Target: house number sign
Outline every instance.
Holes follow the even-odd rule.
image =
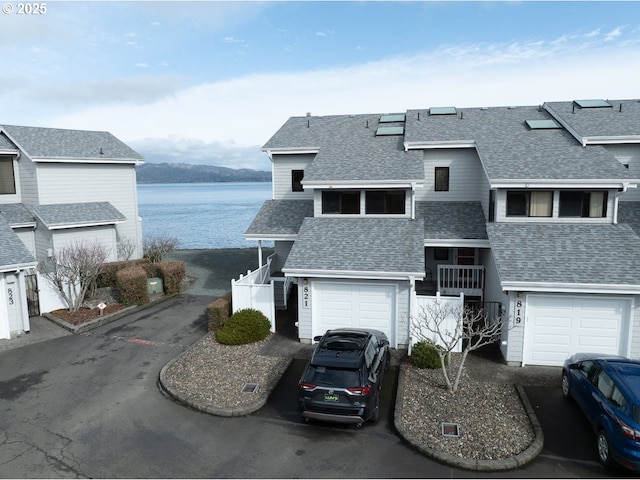
[[[7,289],[8,299],[8,304],[10,305],[14,305],[14,298],[13,287],[12,289],[11,287]]]
[[[524,313],[524,305],[522,300],[517,298],[516,302],[515,309],[515,324],[519,324],[523,321],[522,320]]]
[[[302,304],[303,308],[307,308],[307,310],[310,306],[310,289],[309,285],[303,285],[302,292]]]

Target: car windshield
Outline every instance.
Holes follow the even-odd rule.
[[[360,386],[360,376],[358,370],[342,369],[320,366],[310,366],[306,381],[315,385],[323,386],[347,388]]]

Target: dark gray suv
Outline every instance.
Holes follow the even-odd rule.
[[[300,411],[305,420],[313,419],[334,422],[360,425],[368,420],[378,421],[380,415],[379,398],[384,375],[390,363],[389,341],[384,333],[376,330],[348,329],[328,330],[323,336],[314,338],[318,342],[311,359],[298,383]]]

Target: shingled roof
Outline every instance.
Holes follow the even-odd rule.
[[[40,205],[32,207],[35,214],[42,223],[49,229],[69,228],[70,227],[103,225],[114,224],[121,222],[126,221],[126,217],[108,202],[91,202],[87,203],[76,203],[62,204]]]
[[[143,163],[143,157],[110,133],[102,131],[90,131],[7,125],[0,125],[0,147],[11,145],[17,146],[34,161],[82,161],[103,163]]]
[[[34,267],[37,263],[32,254],[14,232],[4,217],[0,213],[0,244],[3,246],[0,249],[0,272],[11,271],[23,268]]]

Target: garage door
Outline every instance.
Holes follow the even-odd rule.
[[[565,359],[577,352],[589,352],[620,355],[626,355],[628,332],[630,317],[630,300],[615,298],[604,298],[596,296],[568,296],[528,295],[526,305],[525,344],[524,349],[524,364],[561,366]]]
[[[341,283],[315,282],[313,286],[313,336],[321,335],[328,329],[351,327],[376,329],[385,333],[393,345],[392,328],[395,318],[395,305],[396,287],[392,285],[384,285]]]

